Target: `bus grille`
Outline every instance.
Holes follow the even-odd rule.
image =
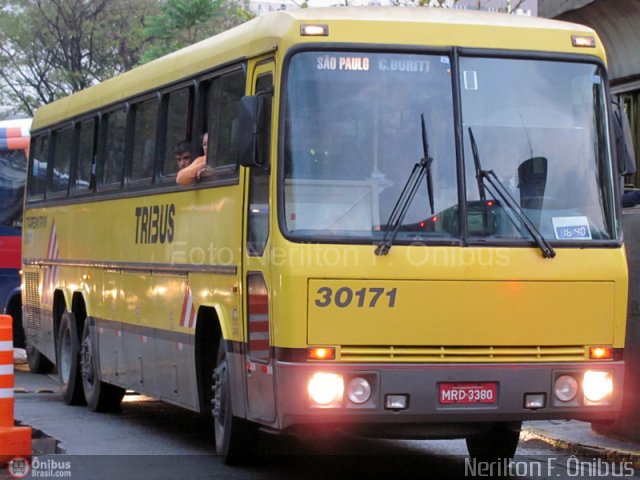
[[[27,322],[27,327],[31,329],[41,330],[42,326],[40,311],[40,297],[38,289],[39,281],[39,272],[24,272],[25,290],[26,295],[25,298],[26,302],[24,306]]]
[[[560,362],[583,361],[588,360],[588,346],[545,346],[503,347],[482,346],[466,347],[462,346],[438,347],[382,346],[341,346],[338,360],[356,362],[439,362],[444,363],[499,362]]]

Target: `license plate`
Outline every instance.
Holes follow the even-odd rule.
[[[443,383],[439,384],[439,398],[440,404],[492,404],[496,403],[497,397],[497,383],[493,382],[485,382],[481,383]]]

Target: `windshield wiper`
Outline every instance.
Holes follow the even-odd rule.
[[[499,197],[511,210],[522,223],[542,252],[544,258],[553,258],[557,255],[555,251],[506,188],[502,182],[493,170],[482,170],[477,145],[471,127],[468,128],[470,138],[476,171],[476,179],[477,177],[482,197],[486,188],[495,198]],[[482,188],[480,188],[480,183],[482,184]],[[489,190],[488,186],[492,187]]]
[[[423,156],[418,163],[415,164],[409,177],[390,215],[386,225],[384,234],[382,239],[375,249],[375,255],[381,256],[388,254],[391,247],[396,236],[423,177],[426,177],[427,191],[432,216],[434,214],[434,208],[433,187],[432,183],[431,164],[433,160],[429,155],[429,148],[427,134],[427,130],[425,125],[424,114],[421,114],[421,123],[423,150]]]
[[[482,210],[483,231],[488,231],[488,208],[486,198],[486,190],[483,179],[481,174],[482,170],[481,168],[477,146],[471,127],[469,127],[469,132],[476,176],[477,183]]]

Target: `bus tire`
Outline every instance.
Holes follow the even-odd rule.
[[[249,462],[253,455],[253,443],[255,439],[255,432],[250,423],[232,414],[232,398],[230,386],[229,365],[228,354],[224,340],[221,336],[218,349],[216,365],[214,370],[212,386],[213,394],[213,410],[214,428],[216,451],[225,465],[236,465]]]
[[[61,318],[57,341],[57,354],[58,376],[63,401],[69,405],[81,405],[85,403],[82,387],[80,368],[80,345],[75,318],[75,314],[65,311]]]
[[[501,423],[494,423],[489,431],[480,434],[467,437],[466,440],[467,447],[470,457],[479,461],[488,462],[504,461],[504,459],[512,459],[515,454],[518,444],[521,427],[521,422],[503,422]]]
[[[85,321],[83,329],[82,340],[80,348],[80,366],[82,382],[82,389],[88,406],[91,411],[102,412],[109,412],[118,410],[120,406],[125,393],[125,389],[101,381],[100,373],[97,356],[94,354],[97,343],[95,338],[93,337],[92,328],[89,321]]]
[[[32,345],[31,345],[27,339],[25,342],[25,349],[29,368],[32,373],[43,374],[48,374],[52,372],[54,368],[54,364]]]

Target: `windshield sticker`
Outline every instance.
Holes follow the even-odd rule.
[[[591,240],[592,238],[589,225],[588,218],[584,216],[577,216],[573,217],[554,217],[552,220],[556,239],[561,240]]]
[[[478,90],[477,73],[476,71],[464,71],[463,74],[464,86],[465,90]]]

